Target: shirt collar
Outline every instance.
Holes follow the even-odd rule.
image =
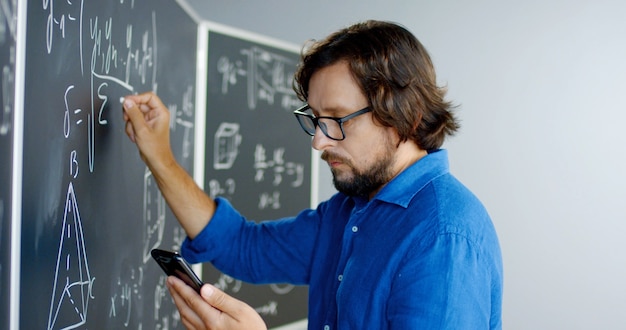
[[[448,151],[444,149],[438,149],[428,153],[427,155],[420,159],[400,173],[381,189],[373,199],[377,199],[382,201],[399,205],[406,208],[415,195],[425,187],[430,182],[441,175],[449,173]]]

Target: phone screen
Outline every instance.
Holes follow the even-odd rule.
[[[150,252],[152,256],[168,276],[175,276],[182,280],[196,291],[199,293],[203,283],[197,275],[193,271],[191,267],[184,258],[177,253],[158,249],[154,249]]]

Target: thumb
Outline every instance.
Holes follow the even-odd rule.
[[[214,286],[209,284],[204,284],[201,289],[200,293],[204,300],[208,303],[213,307],[219,310],[228,314],[235,308],[233,305],[239,304],[243,303],[236,299],[226,294]]]
[[[230,329],[267,329],[267,327],[259,314],[250,306],[244,302],[237,299],[229,295],[209,284],[204,284],[200,293],[203,299],[216,310],[221,312],[220,323]]]

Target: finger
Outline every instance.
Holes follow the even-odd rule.
[[[126,96],[125,99],[131,99],[136,103],[141,105],[145,105],[145,107],[140,107],[141,110],[145,112],[149,111],[150,109],[161,108],[165,108],[162,102],[158,96],[152,92],[146,92],[146,93],[131,95]]]
[[[144,113],[148,113],[151,109],[151,107],[149,105],[145,104],[140,104],[140,107],[139,105],[140,110]]]
[[[127,135],[133,143],[136,143],[134,131],[131,121],[127,119],[125,123],[125,131]]]
[[[143,115],[136,103],[133,99],[127,97],[124,100],[123,106],[125,115],[135,128],[139,128],[141,126],[145,126],[145,120]]]
[[[165,125],[166,121],[169,121],[169,110],[164,105],[157,95],[151,92],[135,95],[129,95],[124,98],[124,106],[125,112],[129,117],[132,113],[128,110],[135,110],[131,107],[133,102],[136,106],[140,110],[136,112],[143,114],[143,121],[147,127],[150,127],[158,130],[168,128],[169,124]],[[137,127],[135,119],[140,117],[136,116],[130,119],[133,123],[135,133],[141,135],[141,131],[144,127]]]
[[[210,328],[217,327],[222,321],[222,312],[203,299],[195,290],[178,278],[171,276],[169,277],[168,282],[181,298],[188,309],[184,309],[187,314],[188,312],[189,321],[194,324],[198,324],[203,327],[207,326]]]
[[[188,303],[188,298],[184,297],[185,292],[181,292],[180,289],[185,287],[180,287],[178,282],[182,283],[182,285],[187,286],[187,285],[178,279],[174,277],[170,276],[167,281],[167,286],[181,317],[181,319],[186,328],[190,329],[203,328],[202,319],[198,315],[191,307]],[[192,292],[197,296],[196,291]]]
[[[245,306],[243,302],[225,293],[214,286],[209,284],[205,284],[201,289],[201,297],[213,307],[218,310],[224,313],[229,315],[235,319],[237,319],[237,315],[241,312],[243,306]]]

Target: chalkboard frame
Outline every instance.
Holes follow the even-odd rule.
[[[9,322],[9,329],[19,329],[20,286],[21,238],[22,178],[23,132],[23,120],[25,65],[26,34],[27,20],[27,1],[18,1],[16,11],[15,69],[13,99],[13,121],[12,132],[13,136],[12,159],[11,202],[10,210],[11,214],[10,221],[10,287],[9,298],[10,304],[8,324]]]

